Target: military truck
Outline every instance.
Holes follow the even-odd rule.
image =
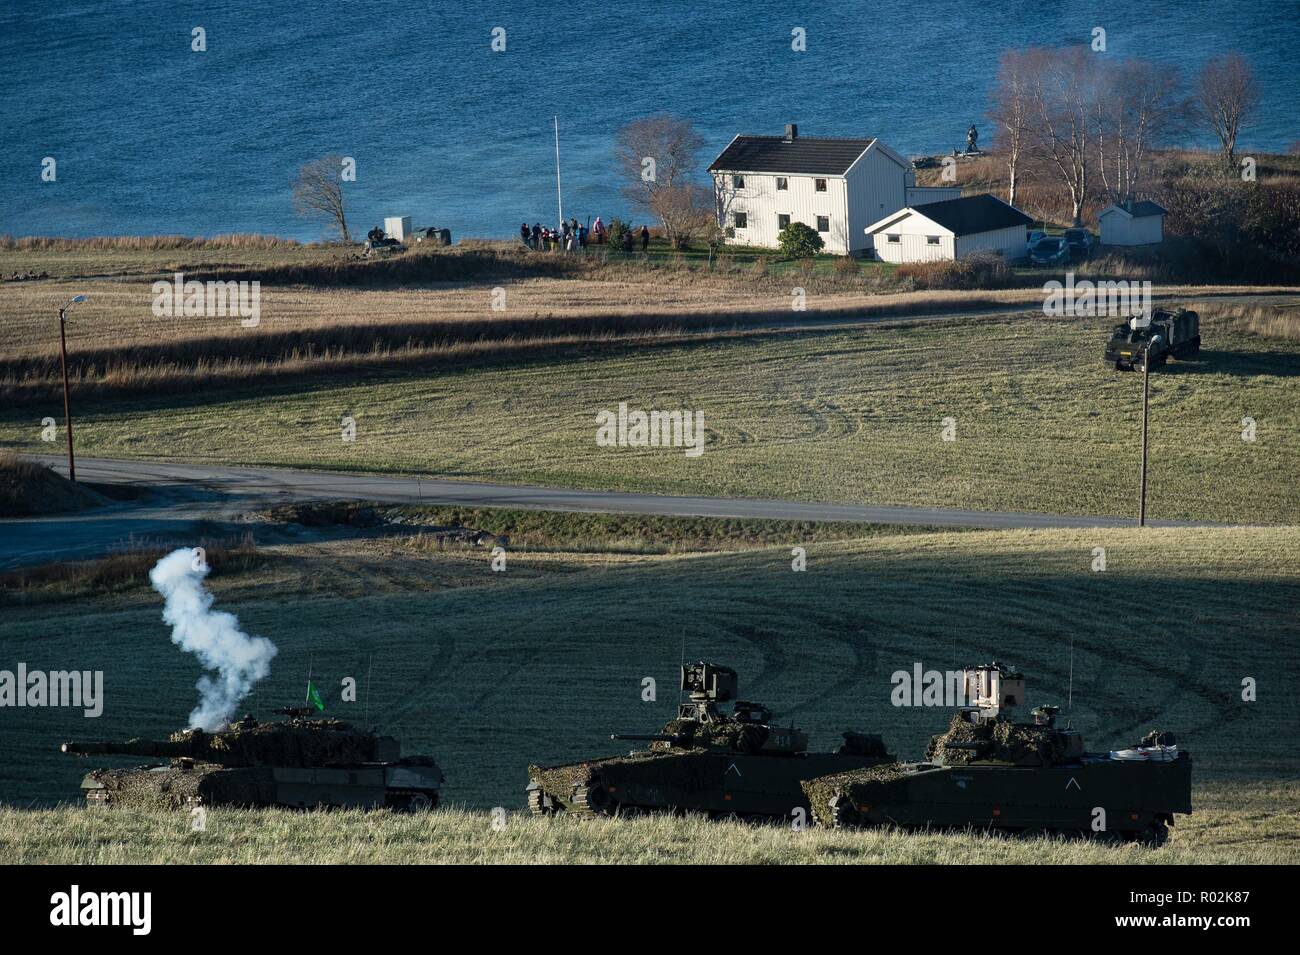
[[[401,757],[398,740],[333,719],[311,719],[308,708],[287,708],[276,711],[288,719],[263,723],[247,716],[216,733],[192,728],[171,734],[168,740],[133,739],[123,742],[65,742],[62,751],[74,755],[129,756],[169,760],[166,764],[123,769],[96,769],[85,776],[80,786],[88,806],[183,809],[199,806],[244,806],[387,808],[407,812],[434,808],[445,776],[432,758],[420,756]]]
[[[835,752],[809,753],[807,733],[793,726],[775,726],[770,709],[758,703],[736,699],[737,675],[733,669],[702,661],[681,667],[679,684],[690,700],[679,705],[677,717],[667,723],[659,733],[643,735],[613,734],[610,739],[648,743],[647,747],[621,755],[546,767],[530,765],[527,803],[533,814],[629,814],[658,811],[702,813],[717,817],[763,818],[784,817],[809,808],[800,786],[801,780],[893,761],[879,736],[847,731]],[[734,700],[731,712],[724,712],[720,705]]]
[[[1154,310],[1150,316],[1136,316],[1114,328],[1104,354],[1106,364],[1118,370],[1131,370],[1149,360],[1151,370],[1164,365],[1169,358],[1186,359],[1197,355],[1200,349],[1199,316],[1197,312],[1183,308]]]
[[[1114,842],[1134,841],[1157,847],[1165,842],[1176,813],[1191,813],[1191,756],[1179,751],[1172,733],[1154,731],[1129,749],[1089,754],[1078,731],[1056,727],[1057,706],[1041,706],[1033,710],[1033,723],[1014,722],[1008,715],[1024,701],[1024,676],[995,663],[964,670],[964,688],[973,705],[958,708],[947,731],[932,738],[923,762],[889,764],[804,782],[816,822],[832,827],[969,828],[1019,833],[1057,833]]]

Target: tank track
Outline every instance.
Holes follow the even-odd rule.
[[[437,807],[438,799],[438,794],[420,790],[388,790],[385,795],[385,806],[397,812],[412,813],[430,811]]]
[[[569,811],[575,814],[612,815],[615,804],[605,789],[598,784],[586,784],[574,787]]]
[[[556,811],[553,801],[550,796],[545,793],[540,786],[533,784],[527,788],[527,803],[531,814],[539,816],[547,816],[554,815]]]

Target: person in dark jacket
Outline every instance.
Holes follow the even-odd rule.
[[[531,233],[532,239],[532,244],[533,248],[541,250],[542,246],[542,230],[539,223],[535,223],[532,227]]]
[[[650,238],[650,233],[647,226],[644,223],[640,231],[641,245],[642,251],[647,252]]]
[[[521,224],[520,233],[521,241],[527,246],[531,247],[531,230],[526,222]]]

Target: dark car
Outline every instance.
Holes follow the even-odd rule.
[[[1077,228],[1064,230],[1064,239],[1068,249],[1068,253],[1071,260],[1079,260],[1089,258],[1093,248],[1093,239],[1086,229]]]
[[[1029,250],[1029,259],[1032,265],[1039,266],[1059,265],[1069,261],[1069,248],[1064,239],[1059,237],[1047,237],[1039,240]]]

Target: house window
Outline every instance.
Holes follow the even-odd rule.
[[[778,214],[778,229],[782,230],[789,226],[790,222],[790,214]]]
[[[817,232],[829,232],[830,225],[829,224],[829,216],[817,216]]]
[[[817,178],[815,181],[815,192],[827,192],[827,180],[824,178]]]
[[[927,245],[940,245],[940,236],[927,236]]]
[[[734,212],[734,228],[741,229],[747,228],[747,212]]]
[[[776,177],[776,189],[779,191],[788,191],[788,179],[785,177]]]
[[[887,234],[887,241],[892,244],[896,244],[901,242],[901,238],[900,234]]]
[[[744,189],[745,184],[743,175],[733,175],[732,180],[733,188],[738,189]]]

